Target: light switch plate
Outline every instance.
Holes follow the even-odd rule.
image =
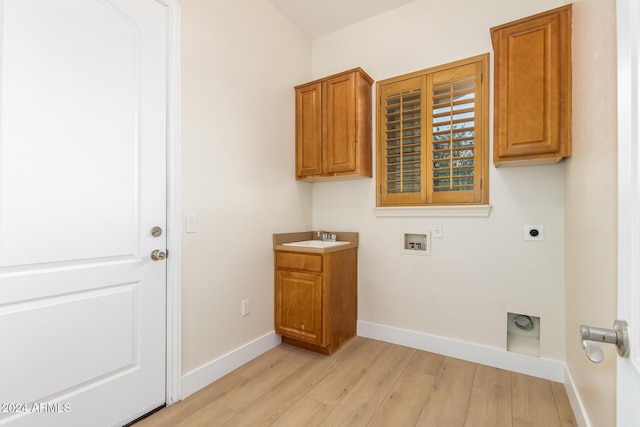
[[[250,313],[250,300],[248,299],[246,299],[241,302],[241,314],[243,317],[249,315]]]
[[[186,232],[189,233],[195,233],[197,230],[197,216],[192,214],[186,216]]]

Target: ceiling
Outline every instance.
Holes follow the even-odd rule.
[[[416,0],[268,0],[290,20],[298,26],[312,39],[350,25],[406,4]]]

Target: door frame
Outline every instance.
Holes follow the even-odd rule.
[[[167,164],[167,250],[169,255],[167,259],[166,308],[166,391],[165,402],[167,406],[179,401],[181,397],[181,286],[181,236],[182,232],[181,221],[181,172],[180,129],[180,9],[178,0],[154,0],[167,8],[168,17],[167,27]]]
[[[637,418],[638,409],[630,401],[640,390],[640,383],[637,372],[638,354],[639,349],[636,327],[640,321],[638,317],[638,307],[634,305],[634,286],[637,286],[639,272],[637,260],[640,250],[638,236],[640,229],[637,220],[640,204],[639,191],[639,149],[636,143],[639,131],[637,122],[639,97],[638,88],[639,75],[638,36],[640,29],[637,20],[639,4],[637,0],[616,0],[618,89],[617,93],[618,101],[618,283],[617,318],[629,322],[629,336],[630,352],[629,359],[617,358],[616,389],[616,414],[618,426]]]

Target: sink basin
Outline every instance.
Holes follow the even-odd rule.
[[[310,240],[306,240],[308,241],[303,241],[287,243],[283,243],[284,246],[306,247],[319,248],[324,248],[342,245],[348,244],[351,242],[341,241],[334,242],[332,241]]]

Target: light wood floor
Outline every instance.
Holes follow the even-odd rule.
[[[548,381],[392,344],[356,337],[331,356],[324,356],[285,345],[278,346],[177,404],[166,408],[137,423],[133,427],[196,426],[286,426],[301,427],[324,426],[382,426],[386,427],[425,426],[548,427],[577,425],[563,385]]]

